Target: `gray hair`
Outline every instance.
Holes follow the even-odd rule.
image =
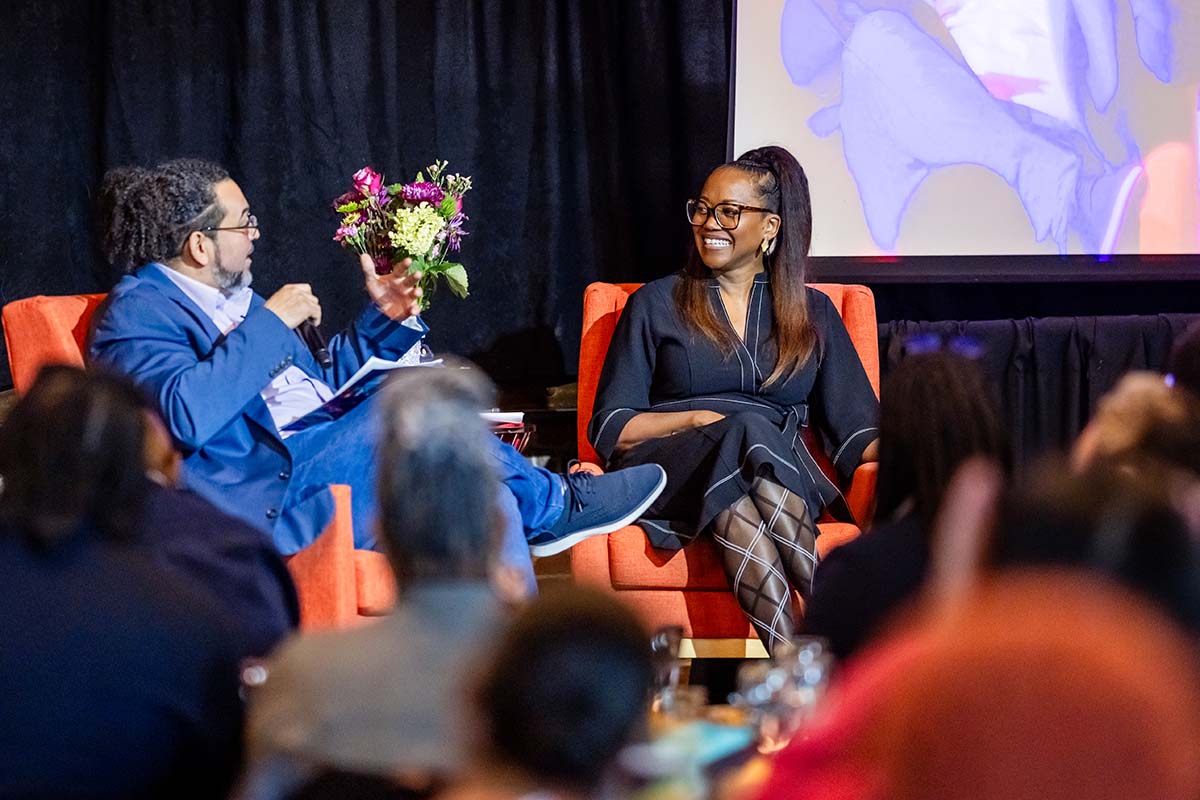
[[[437,578],[478,578],[487,576],[497,518],[496,501],[499,485],[488,449],[489,429],[478,413],[488,408],[495,389],[481,371],[460,362],[448,362],[445,368],[404,368],[382,391],[379,406],[379,536],[402,589],[414,580]]]

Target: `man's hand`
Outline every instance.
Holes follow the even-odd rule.
[[[376,273],[373,258],[366,254],[360,254],[360,261],[364,275],[367,292],[379,310],[391,319],[398,322],[420,313],[419,299],[422,295],[422,291],[417,284],[422,273],[407,274],[412,259],[406,259],[394,265],[392,273],[381,276]]]
[[[265,307],[275,313],[288,328],[294,329],[306,320],[310,320],[315,324],[319,324],[321,319],[321,307],[309,284],[287,284],[282,287],[266,301]]]

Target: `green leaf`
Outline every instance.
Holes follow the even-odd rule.
[[[450,289],[454,294],[460,298],[466,298],[468,295],[468,276],[464,266],[461,264],[448,264],[443,274]]]
[[[424,274],[430,274],[432,265],[431,265],[422,258],[414,257],[408,270],[410,274],[414,272],[421,272]]]
[[[357,211],[362,208],[362,204],[358,202],[350,202],[337,207],[336,210],[339,213],[349,213]]]
[[[458,211],[457,198],[453,195],[447,194],[440,205],[439,212],[442,216],[448,219],[454,216]]]

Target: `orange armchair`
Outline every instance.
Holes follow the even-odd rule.
[[[301,608],[301,627],[305,629],[341,627],[356,623],[365,617],[386,613],[395,600],[395,581],[390,565],[380,552],[354,550],[350,510],[350,486],[333,485],[331,489],[335,500],[335,517],[323,533],[308,547],[287,559],[289,570],[296,585]],[[38,296],[10,302],[1,312],[10,366],[16,391],[21,394],[32,385],[40,369],[49,363],[84,367],[83,348],[94,313],[106,296],[102,294],[67,296]]]
[[[683,625],[685,639],[683,654],[696,657],[739,657],[765,655],[765,651],[734,599],[714,544],[704,537],[678,552],[662,552],[650,546],[640,526],[630,526],[609,535],[592,537],[571,548],[571,568],[574,579],[619,593],[651,627]],[[579,361],[577,435],[579,456],[585,469],[599,473],[601,460],[587,439],[586,430],[592,414],[600,375],[615,326],[627,300],[641,285],[593,283],[585,290],[583,330]],[[811,287],[828,295],[841,315],[875,392],[879,392],[879,358],[874,298],[868,287],[855,285],[815,284]],[[845,498],[858,521],[867,520],[875,489],[876,464],[864,464],[857,469]],[[824,519],[818,521],[818,551],[820,555],[860,535],[858,526]],[[810,448],[821,459],[822,447]],[[822,466],[832,475],[832,466],[826,462]]]
[[[84,367],[83,350],[92,317],[106,294],[87,294],[67,296],[37,296],[15,301],[5,305],[1,314],[10,367],[15,391],[21,395],[31,387],[42,367],[51,364],[62,364]]]
[[[303,630],[342,628],[357,624],[366,618],[386,614],[395,603],[396,585],[390,565],[382,553],[354,549],[351,510],[351,487],[337,484],[329,487],[335,499],[335,517],[321,534],[310,546],[284,559],[297,589],[300,608],[300,625]]]

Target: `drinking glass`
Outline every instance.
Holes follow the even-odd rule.
[[[655,672],[655,687],[656,694],[662,690],[678,687],[680,678],[680,662],[679,655],[683,632],[682,626],[665,626],[655,631],[651,639],[650,646]]]
[[[826,641],[817,637],[797,637],[788,643],[777,646],[770,660],[747,662],[738,671],[738,690],[729,700],[746,711],[757,731],[759,751],[763,753],[775,752],[787,744],[810,718],[824,691],[833,663]]]

